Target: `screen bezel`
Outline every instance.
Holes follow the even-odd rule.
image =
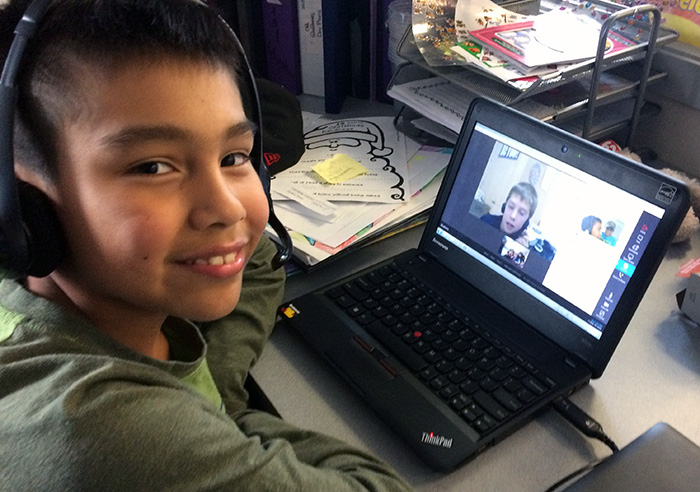
[[[630,321],[689,206],[689,194],[686,186],[681,182],[593,143],[494,102],[477,98],[471,106],[462,128],[432,213],[421,240],[420,248],[530,326],[587,364],[594,378],[601,375]],[[614,185],[665,210],[665,212],[601,336],[597,339],[545,305],[535,301],[531,295],[513,285],[505,284],[497,273],[468,255],[454,253],[456,247],[444,248],[445,240],[439,246],[435,241],[450,192],[462,164],[467,147],[477,122],[561,161],[577,169]],[[665,203],[657,198],[661,184],[671,185],[677,190],[670,203]]]

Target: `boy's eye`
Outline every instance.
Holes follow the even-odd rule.
[[[250,162],[250,157],[243,153],[231,153],[222,158],[221,162],[221,166],[223,167],[238,166],[243,165]]]
[[[151,175],[162,174],[168,172],[172,170],[172,166],[165,163],[156,161],[153,161],[140,164],[136,166],[131,171],[136,174],[153,174]]]

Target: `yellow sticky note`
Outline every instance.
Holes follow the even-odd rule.
[[[333,184],[338,184],[369,172],[362,164],[345,154],[339,153],[330,158],[315,165],[312,169],[322,178],[327,182]]]

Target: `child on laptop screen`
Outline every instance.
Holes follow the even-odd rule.
[[[269,266],[276,248],[261,236],[268,217],[267,200],[251,155],[256,129],[244,110],[241,94],[246,88],[236,75],[241,56],[228,28],[212,9],[193,0],[57,0],[50,7],[22,60],[15,124],[15,170],[17,177],[42,191],[54,206],[65,236],[66,254],[57,268],[46,276],[0,281],[0,490],[131,490],[404,490],[408,488],[387,466],[364,453],[332,438],[295,428],[270,414],[249,409],[243,383],[269,334],[282,293],[284,273]],[[0,26],[4,52],[27,2],[19,1],[2,9]]]

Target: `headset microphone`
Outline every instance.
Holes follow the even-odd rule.
[[[274,269],[278,269],[288,261],[292,254],[293,250],[292,241],[287,230],[277,217],[274,211],[270,190],[271,178],[264,158],[262,145],[263,137],[263,131],[262,110],[257,86],[253,72],[248,60],[241,42],[222,17],[221,20],[230,32],[234,41],[238,47],[239,53],[244,65],[244,70],[248,85],[252,91],[252,99],[254,103],[254,110],[258,125],[256,139],[253,151],[257,158],[259,169],[259,176],[266,194],[268,203],[269,211],[268,224],[271,226],[281,243],[278,247],[278,252],[272,260],[272,265]]]

